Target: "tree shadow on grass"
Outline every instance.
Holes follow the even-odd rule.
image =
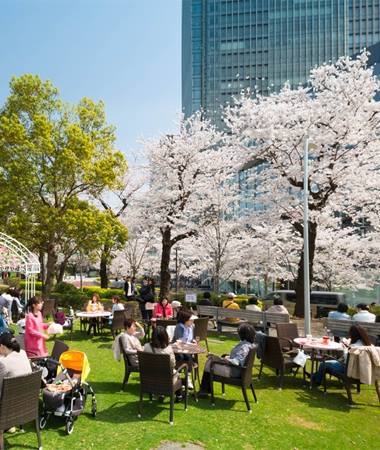
[[[106,409],[104,409],[98,413],[96,421],[111,423],[115,423],[137,422],[142,423],[145,421],[153,421],[163,423],[168,423],[170,407],[168,400],[165,400],[164,403],[160,403],[156,400],[151,401],[145,396],[142,405],[142,417],[138,418],[139,405],[139,401],[116,402]],[[184,403],[174,404],[174,419],[177,413],[184,412]],[[164,410],[167,414],[167,420],[156,417]]]
[[[139,395],[138,384],[134,383],[128,383],[126,386],[124,391],[121,391],[121,385],[122,385],[121,381],[91,381],[90,384],[96,394],[110,394],[114,395],[118,393],[122,394],[125,393],[125,394],[130,393],[134,395]]]
[[[348,413],[355,409],[373,409],[378,410],[379,406],[379,402],[371,403],[360,401],[360,394],[356,394],[354,389],[352,389],[353,400],[354,404],[350,406],[344,386],[338,386],[339,392],[332,391],[325,393],[319,389],[315,388],[311,390],[309,388],[297,393],[298,397],[297,400],[304,403],[307,403],[309,407],[316,408],[320,408],[339,411]]]

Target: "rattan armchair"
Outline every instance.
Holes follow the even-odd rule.
[[[214,389],[213,382],[220,382],[222,385],[222,393],[225,394],[225,384],[237,386],[241,387],[243,396],[249,413],[252,412],[248,398],[247,393],[247,388],[251,389],[255,401],[257,404],[257,399],[254,388],[252,378],[252,374],[253,368],[257,347],[256,344],[249,352],[246,358],[244,366],[239,366],[233,365],[234,368],[240,370],[240,377],[230,377],[218,375],[214,372],[216,366],[221,363],[217,361],[211,362],[210,369],[210,377],[211,397],[211,401],[213,405],[215,404],[214,393]],[[227,359],[226,361],[227,365],[232,363],[228,363]]]
[[[36,371],[27,375],[15,377],[4,378],[2,388],[0,403],[0,449],[4,449],[3,432],[11,427],[23,425],[32,421],[35,421],[36,432],[38,441],[38,448],[42,450],[42,445],[39,426],[38,412],[39,402],[39,394],[41,379],[41,371]]]
[[[208,326],[209,318],[207,317],[203,317],[194,320],[194,338],[199,337],[200,341],[205,341],[207,350],[209,353],[209,348],[207,338]]]
[[[326,375],[329,374],[331,379],[331,376],[335,377],[340,380],[345,388],[348,398],[348,402],[350,406],[354,404],[352,397],[351,388],[353,384],[357,386],[356,387],[357,393],[360,393],[360,387],[361,383],[359,379],[348,377],[347,371],[349,364],[350,355],[348,352],[347,359],[345,365],[345,369],[344,373],[336,372],[334,370],[324,367],[323,378],[323,382],[324,394],[328,393],[327,392],[327,379]],[[379,382],[377,379],[375,382],[375,387],[379,402],[380,402],[380,389]],[[330,360],[338,360],[330,356],[327,358]]]
[[[116,334],[120,331],[124,329],[124,320],[126,319],[126,315],[124,310],[119,310],[121,311],[114,311],[113,317],[110,326],[112,337],[115,338]]]
[[[143,352],[138,352],[138,357],[140,373],[140,397],[138,418],[142,418],[142,408],[143,394],[148,393],[151,401],[153,395],[166,396],[170,396],[170,408],[169,423],[173,426],[173,417],[175,392],[182,388],[182,382],[179,376],[178,372],[184,371],[185,389],[184,404],[185,412],[187,409],[187,399],[188,395],[187,378],[187,364],[182,364],[174,373],[170,363],[170,356],[167,354],[158,354]]]
[[[262,370],[264,365],[274,369],[279,380],[279,389],[282,389],[283,385],[283,379],[285,371],[290,370],[294,368],[298,369],[300,367],[293,362],[293,355],[286,354],[282,351],[283,343],[284,341],[280,338],[271,336],[267,336],[265,340],[265,349],[261,359],[261,363],[258,378],[261,379]],[[285,342],[289,342],[286,339]]]
[[[119,338],[120,353],[122,354],[124,363],[124,368],[125,368],[123,381],[121,390],[124,391],[125,386],[128,382],[131,373],[133,372],[138,373],[139,371],[139,367],[137,364],[133,364],[133,362],[131,359],[131,354],[129,354],[124,350],[122,339]],[[136,357],[136,354],[133,355]]]

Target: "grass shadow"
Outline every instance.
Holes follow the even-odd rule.
[[[120,401],[116,402],[107,408],[99,412],[97,416],[98,421],[110,423],[122,423],[129,422],[127,423],[137,422],[142,423],[145,421],[153,421],[163,423],[168,423],[170,406],[166,399],[164,403],[160,403],[154,399],[151,403],[145,395],[142,405],[142,417],[138,418],[139,405],[139,401],[129,401],[125,403]],[[182,402],[174,405],[174,416],[182,410],[184,413],[184,407]],[[167,411],[167,420],[156,417],[163,411]]]

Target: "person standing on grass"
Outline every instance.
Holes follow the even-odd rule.
[[[38,297],[33,297],[29,299],[27,306],[30,311],[26,316],[25,325],[25,348],[26,352],[29,357],[38,356],[44,357],[48,355],[48,352],[45,341],[50,337],[43,332],[49,327],[49,324],[43,322],[43,319],[41,311],[43,306],[43,300]]]
[[[130,301],[134,299],[135,295],[135,284],[134,277],[132,280],[130,276],[127,276],[124,285],[124,291],[127,301]]]

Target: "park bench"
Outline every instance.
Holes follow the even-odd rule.
[[[213,306],[197,305],[197,309],[199,317],[208,317],[216,322],[218,332],[222,333],[223,326],[233,327],[237,327],[242,323],[247,322],[253,325],[257,328],[267,331],[269,326],[274,326],[278,323],[289,323],[289,315],[280,313],[270,313],[259,311],[255,311],[243,309],[232,309]],[[229,322],[229,318],[239,319],[239,321],[233,322]]]
[[[349,330],[352,325],[358,325],[365,329],[369,335],[376,337],[379,344],[380,328],[380,323],[358,322],[350,320],[334,320],[327,318],[327,328],[332,332],[334,336],[341,337],[347,337]]]

